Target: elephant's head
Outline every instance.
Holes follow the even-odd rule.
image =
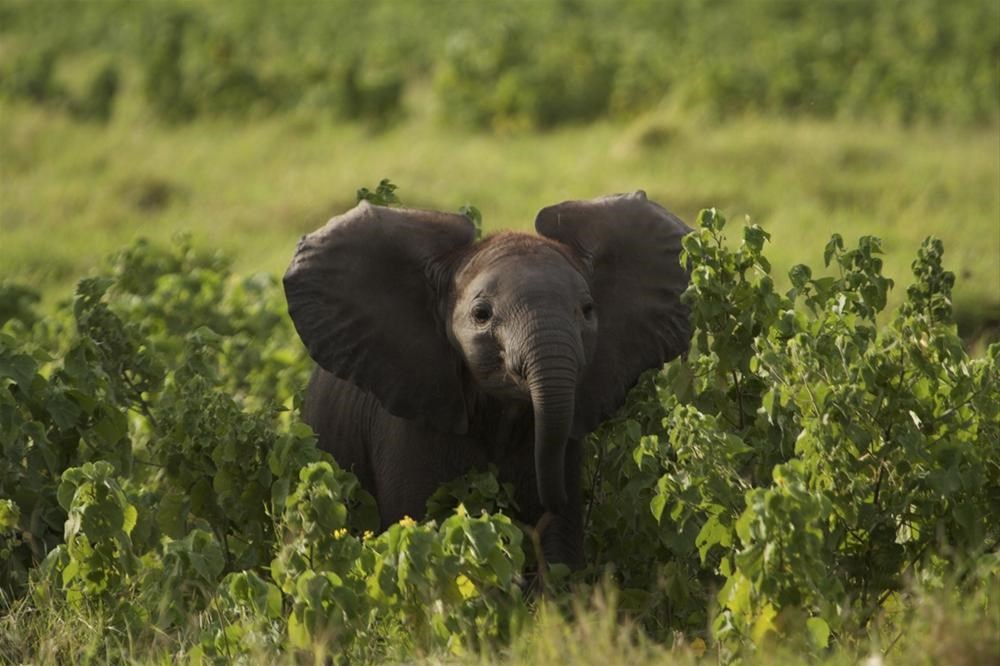
[[[686,310],[679,298],[688,281],[679,261],[680,241],[690,228],[639,193],[567,202],[543,209],[535,219],[539,236],[506,232],[475,243],[473,226],[463,215],[373,206],[365,202],[303,239],[284,280],[290,315],[311,356],[322,368],[371,392],[389,412],[441,431],[464,432],[468,427],[474,389],[506,401],[530,401],[535,417],[535,460],[539,496],[546,509],[558,513],[565,503],[564,456],[569,436],[581,437],[615,412],[642,371],[657,366],[685,350],[691,333]]]

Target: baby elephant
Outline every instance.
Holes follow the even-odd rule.
[[[514,484],[519,520],[540,525],[544,559],[578,568],[583,565],[581,475],[582,438],[618,409],[641,373],[683,353],[690,339],[688,312],[679,299],[689,280],[679,260],[682,237],[691,229],[640,191],[585,201],[569,201],[542,209],[535,220],[538,235],[504,232],[476,242],[473,224],[463,215],[371,205],[365,201],[302,239],[283,281],[290,315],[318,368],[311,377],[303,417],[341,466],[354,472],[378,503],[383,529],[404,516],[422,517],[427,499],[442,484],[472,470],[495,464],[501,480]]]

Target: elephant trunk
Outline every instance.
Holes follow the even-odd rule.
[[[566,447],[573,420],[577,379],[582,357],[582,343],[570,331],[547,328],[533,336],[530,348],[533,352],[526,365],[526,378],[533,406],[535,437],[535,468],[539,497],[546,510],[557,514],[562,512],[567,503],[565,471],[566,465]]]

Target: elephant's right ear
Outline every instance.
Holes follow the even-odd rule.
[[[643,371],[659,367],[688,348],[691,331],[688,308],[680,299],[689,282],[687,270],[681,265],[682,238],[692,230],[673,214],[647,198],[645,192],[640,190],[631,194],[609,196],[585,201],[569,201],[542,209],[536,219],[536,229],[541,235],[562,243],[572,250],[591,273],[591,287],[597,318],[597,343],[593,358],[581,378],[576,400],[574,433],[578,436],[591,431],[621,406]]]
[[[302,238],[283,281],[290,316],[311,357],[325,370],[372,393],[389,412],[402,418],[419,420],[441,431],[462,432],[468,427],[461,382],[461,361],[450,345],[441,322],[442,279],[446,257],[475,240],[474,226],[465,216],[429,211],[382,207],[363,202],[350,211],[329,221],[324,227]]]

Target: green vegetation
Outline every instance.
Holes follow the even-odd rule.
[[[534,560],[530,530],[500,513],[510,494],[486,469],[434,495],[426,523],[405,519],[377,537],[374,500],[326,455],[297,416],[297,399],[309,370],[273,277],[237,278],[219,255],[198,252],[184,241],[170,249],[140,242],[119,253],[101,276],[80,281],[73,301],[42,319],[27,302],[0,329],[0,550],[4,612],[0,655],[11,661],[84,655],[100,660],[178,654],[199,662],[291,658],[301,651],[342,661],[456,656],[530,660],[569,654],[556,636],[594,627],[598,649],[634,651],[637,659],[762,658],[777,651],[841,659],[892,651],[899,638],[937,608],[963,607],[951,621],[963,634],[954,649],[975,657],[995,649],[999,534],[992,518],[1000,509],[1000,344],[975,361],[964,352],[951,317],[952,274],[941,269],[942,244],[928,239],[920,250],[905,301],[881,328],[876,324],[892,282],[881,274],[880,242],[866,236],[852,249],[835,235],[823,253],[839,277],[816,277],[802,264],[792,269],[788,294],[775,290],[761,227],[747,226],[739,248],[728,250],[721,235],[725,220],[714,210],[699,215],[700,231],[684,240],[693,280],[687,295],[696,331],[692,355],[646,375],[620,415],[589,438],[585,477],[589,568],[575,575],[555,566],[526,587],[525,562]],[[104,626],[102,634],[47,632],[59,624]],[[573,605],[593,585],[596,602]]]
[[[872,233],[883,237],[887,272],[902,276],[923,237],[933,232],[947,244],[949,266],[961,276],[955,295],[959,317],[973,331],[985,322],[1000,320],[1000,232],[1000,132],[996,129],[953,131],[758,119],[715,125],[663,111],[624,125],[605,123],[542,134],[503,137],[450,130],[425,119],[413,119],[375,136],[360,126],[317,123],[312,116],[258,121],[246,126],[221,122],[194,123],[177,129],[149,124],[138,110],[125,110],[107,127],[81,125],[56,114],[21,105],[7,105],[0,128],[0,165],[3,274],[31,284],[54,298],[120,246],[140,236],[167,241],[179,230],[192,232],[199,244],[227,250],[241,271],[284,272],[298,237],[352,206],[358,183],[375,184],[387,174],[408,185],[407,204],[455,211],[471,201],[483,212],[485,229],[530,228],[539,208],[559,201],[641,188],[690,223],[701,208],[718,206],[765,225],[778,240],[771,257],[781,277],[795,262],[819,263],[818,242],[836,230],[848,239]]]
[[[405,112],[404,94],[415,82],[430,81],[442,117],[476,127],[539,128],[649,110],[666,98],[720,117],[749,111],[823,117],[844,116],[975,125],[996,120],[1000,37],[994,29],[1000,15],[997,5],[977,0],[864,3],[847,0],[807,3],[786,0],[650,1],[575,0],[542,4],[526,0],[501,3],[441,2],[414,5],[384,0],[358,5],[348,0],[292,6],[249,0],[222,8],[205,0],[174,2],[37,3],[13,0],[5,3],[2,15],[13,65],[4,75],[6,94],[60,107],[78,116],[106,120],[120,70],[133,70],[140,76],[145,103],[160,119],[179,124],[200,116],[246,117],[309,108],[332,117],[384,124]],[[59,60],[98,50],[105,57],[78,94],[56,76]]]
[[[473,201],[483,213],[485,229],[527,228],[543,205],[641,187],[688,222],[702,208],[714,206],[752,217],[781,239],[772,256],[781,274],[800,260],[797,241],[839,232],[850,238],[876,232],[884,241],[888,272],[902,274],[924,235],[941,236],[962,279],[955,297],[964,335],[974,337],[1000,320],[1000,189],[1000,130],[996,60],[1000,39],[994,2],[800,3],[777,0],[749,3],[609,3],[590,0],[567,3],[364,3],[232,3],[40,3],[11,0],[0,5],[0,155],[0,222],[4,277],[26,281],[50,296],[67,287],[111,252],[140,236],[167,241],[178,229],[233,255],[239,269],[281,273],[296,237],[349,206],[352,188],[390,175],[416,193],[410,204],[454,210]],[[603,92],[575,88],[601,84]],[[462,121],[463,113],[488,120]]]
[[[1000,191],[1000,4],[980,1],[605,1],[228,3],[204,0],[68,2],[0,1],[0,661],[310,661],[456,661],[489,663],[854,662],[875,654],[890,663],[983,663],[998,653],[1000,586],[1000,345]],[[405,521],[376,536],[372,499],[322,451],[297,414],[310,363],[288,320],[278,280],[300,236],[362,199],[397,205],[401,196],[386,175],[403,184],[406,205],[464,212],[484,231],[528,228],[545,204],[640,188],[699,229],[686,240],[695,340],[691,355],[643,378],[625,408],[587,441],[587,570],[534,575],[532,533],[503,515],[511,494],[487,469],[452,482],[431,497],[425,523]],[[723,239],[724,218],[713,206],[750,219],[734,241]]]

